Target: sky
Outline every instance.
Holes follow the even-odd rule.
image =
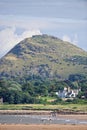
[[[62,40],[70,42],[83,49],[86,51],[87,51],[87,0],[0,0],[0,57],[4,56],[6,53],[18,43],[22,40],[27,37],[32,37],[32,35],[39,35],[46,34],[55,36],[62,39]]]

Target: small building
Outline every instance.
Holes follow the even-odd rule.
[[[63,90],[62,92],[61,89],[58,93],[58,96],[61,98],[65,98],[67,95],[67,91]]]
[[[56,92],[56,96],[57,95],[61,98],[74,98],[78,95],[79,91],[82,91],[79,89],[72,89],[69,87],[64,87],[64,89],[62,90],[58,90],[60,91]]]

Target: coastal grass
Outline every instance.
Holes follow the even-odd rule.
[[[46,105],[42,104],[0,104],[0,110],[67,110],[74,111],[87,112],[87,104],[70,104],[62,105],[64,104],[52,105],[48,105],[44,104]]]

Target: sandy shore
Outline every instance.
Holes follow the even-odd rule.
[[[0,130],[87,130],[87,125],[22,125],[18,124],[20,125],[0,125]]]
[[[70,119],[83,120],[87,120],[87,115],[76,115],[72,114],[74,115],[56,115],[60,118],[66,119]]]

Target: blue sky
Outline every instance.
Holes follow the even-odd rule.
[[[87,6],[87,0],[0,0],[0,57],[7,53],[9,50],[19,42],[25,38],[27,37],[31,37],[33,35],[43,34],[53,35],[58,37],[64,40],[64,41],[68,41],[87,51]]]

